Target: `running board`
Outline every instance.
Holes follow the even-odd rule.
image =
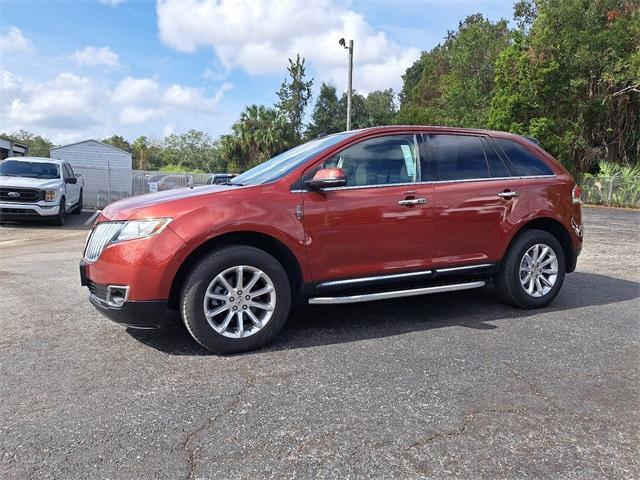
[[[309,304],[341,304],[363,302],[422,295],[454,291],[464,290],[482,287],[487,283],[484,281],[470,282],[455,284],[427,287],[404,290],[390,291],[376,293],[347,296],[329,297],[314,297],[309,299]]]

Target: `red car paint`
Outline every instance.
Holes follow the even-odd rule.
[[[251,186],[216,185],[155,193],[118,201],[105,208],[95,222],[168,217],[173,221],[158,236],[108,245],[95,262],[86,264],[86,275],[91,281],[102,284],[129,285],[129,301],[169,299],[181,265],[210,240],[244,232],[258,233],[275,240],[287,249],[298,264],[302,284],[312,284],[327,280],[468,264],[500,261],[514,235],[530,221],[548,219],[558,221],[570,236],[572,249],[579,252],[582,241],[571,221],[581,226],[580,205],[571,199],[575,184],[569,173],[545,151],[521,137],[505,133],[440,127],[399,126],[374,128],[358,131],[320,153],[273,183]],[[304,174],[339,151],[364,140],[379,136],[416,133],[429,134],[439,133],[486,136],[513,140],[533,152],[551,168],[555,176],[464,181],[428,181],[420,183],[316,192],[294,188]],[[408,207],[399,205],[398,200],[425,198],[427,203]],[[519,191],[520,197],[507,199],[496,196],[505,191]]]

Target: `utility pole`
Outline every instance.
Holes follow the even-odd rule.
[[[348,76],[347,99],[347,111],[346,130],[351,130],[352,97],[352,87],[353,65],[353,47],[354,43],[353,40],[349,40],[349,45],[347,48],[346,43],[344,38],[340,38],[339,44],[348,50]]]

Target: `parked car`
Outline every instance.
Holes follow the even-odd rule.
[[[155,182],[151,181],[148,182],[149,192],[155,192],[174,189],[179,188],[185,188],[189,186],[193,185],[193,176],[189,175],[164,175]]]
[[[269,343],[284,325],[292,303],[342,304],[479,288],[492,281],[503,300],[522,308],[545,307],[558,293],[566,273],[574,271],[582,243],[580,189],[565,168],[531,140],[507,133],[453,128],[395,126],[345,132],[317,139],[292,149],[234,178],[229,184],[209,188],[162,192],[150,197],[124,199],[103,209],[87,242],[81,266],[82,283],[90,288],[90,302],[107,317],[133,328],[158,328],[168,324],[167,310],[177,310],[193,338],[208,349],[221,354],[255,349]]]
[[[11,157],[0,162],[0,220],[23,220],[46,219],[57,225],[64,225],[66,212],[81,213],[83,205],[83,179],[76,175],[68,162],[54,159],[35,157]]]
[[[207,180],[207,184],[212,185],[219,184],[223,184],[227,183],[231,180],[237,176],[237,174],[229,174],[225,173],[221,174],[217,174],[211,174]]]

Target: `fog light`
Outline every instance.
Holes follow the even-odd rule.
[[[109,285],[107,289],[106,301],[108,305],[113,307],[118,308],[122,307],[126,301],[128,297],[128,286],[119,286]]]

